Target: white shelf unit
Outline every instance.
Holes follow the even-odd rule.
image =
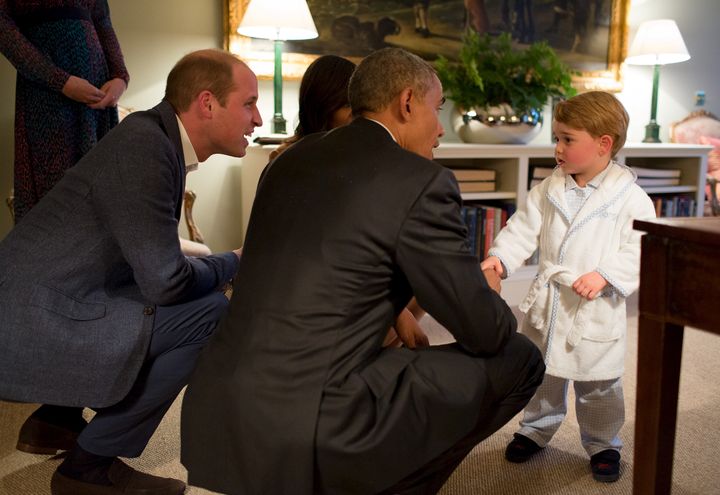
[[[467,168],[492,169],[496,171],[497,185],[495,192],[481,193],[466,193],[461,196],[467,201],[486,200],[513,200],[520,205],[526,200],[528,189],[528,174],[531,166],[555,166],[554,145],[484,145],[449,143],[440,146],[435,152],[435,160],[448,167]],[[648,168],[681,169],[681,186],[648,187],[644,188],[648,194],[692,194],[698,206],[696,216],[702,216],[707,165],[707,156],[712,147],[697,145],[629,143],[618,154],[617,160],[629,166],[639,166]]]
[[[463,199],[469,201],[502,200],[521,204],[526,200],[528,189],[528,173],[531,165],[555,166],[554,145],[484,145],[453,143],[444,143],[435,150],[435,160],[446,166],[491,169],[496,170],[496,192],[463,194]],[[650,168],[681,168],[681,186],[645,188],[649,194],[662,193],[693,193],[699,206],[697,215],[702,217],[702,207],[704,200],[704,188],[707,169],[707,156],[712,147],[696,145],[629,143],[618,155],[618,162]],[[247,154],[241,161],[242,220],[244,237],[259,175],[268,162],[269,154],[277,146],[253,146],[248,147]],[[511,305],[518,305],[535,274],[535,267],[529,266],[517,270],[503,285],[503,295]]]
[[[531,166],[555,167],[554,145],[486,145],[447,143],[437,148],[435,152],[435,160],[443,165],[454,168],[467,168],[492,169],[496,171],[496,191],[485,193],[462,193],[463,201],[481,201],[500,200],[514,202],[521,204],[527,200],[529,172]],[[686,194],[694,196],[697,206],[697,216],[703,216],[704,195],[707,166],[707,156],[712,147],[695,145],[629,143],[618,154],[617,161],[630,166],[639,166],[647,168],[681,169],[681,186],[644,187],[648,194]],[[524,266],[503,282],[503,297],[512,305],[519,305],[536,273],[536,266]]]

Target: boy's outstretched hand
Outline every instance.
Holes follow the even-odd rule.
[[[573,283],[572,287],[577,294],[584,298],[591,300],[595,298],[608,284],[607,280],[597,272],[593,271],[585,274],[580,277]]]
[[[491,269],[501,278],[503,274],[503,266],[499,258],[495,256],[490,256],[481,262],[480,266],[483,271]]]

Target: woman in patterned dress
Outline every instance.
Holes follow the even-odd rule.
[[[15,121],[14,213],[17,222],[57,183],[67,169],[72,166],[105,134],[118,122],[117,101],[126,88],[129,77],[117,39],[112,27],[107,0],[0,0],[0,50],[17,70]]]

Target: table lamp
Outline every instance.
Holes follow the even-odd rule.
[[[282,41],[287,40],[299,40],[316,38],[318,34],[309,9],[306,0],[251,0],[237,30],[239,34],[254,38],[274,40],[274,115],[272,120],[271,132],[281,134],[286,133],[286,121],[282,114]]]
[[[656,121],[657,113],[657,106],[660,66],[668,64],[687,61],[690,57],[675,20],[663,19],[643,22],[639,27],[632,44],[625,62],[632,65],[654,65],[650,123],[646,127],[646,134],[643,142],[652,143],[659,143],[659,126]]]

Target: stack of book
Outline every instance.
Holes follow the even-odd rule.
[[[655,207],[657,217],[692,217],[696,215],[697,211],[697,206],[696,201],[691,195],[651,195],[650,197]]]
[[[461,193],[492,192],[496,190],[496,171],[491,169],[451,169],[456,178]]]
[[[646,168],[633,166],[632,168],[638,176],[636,183],[640,186],[650,187],[655,186],[675,186],[680,185],[681,173],[681,169],[666,169]]]
[[[461,210],[461,214],[467,228],[468,242],[471,252],[481,259],[487,258],[487,253],[496,235],[505,225],[508,219],[516,210],[514,202],[499,206],[476,204],[468,204],[463,206]]]
[[[545,166],[535,166],[531,166],[530,172],[529,183],[529,187],[532,188],[540,184],[543,180],[551,175],[555,167]]]

